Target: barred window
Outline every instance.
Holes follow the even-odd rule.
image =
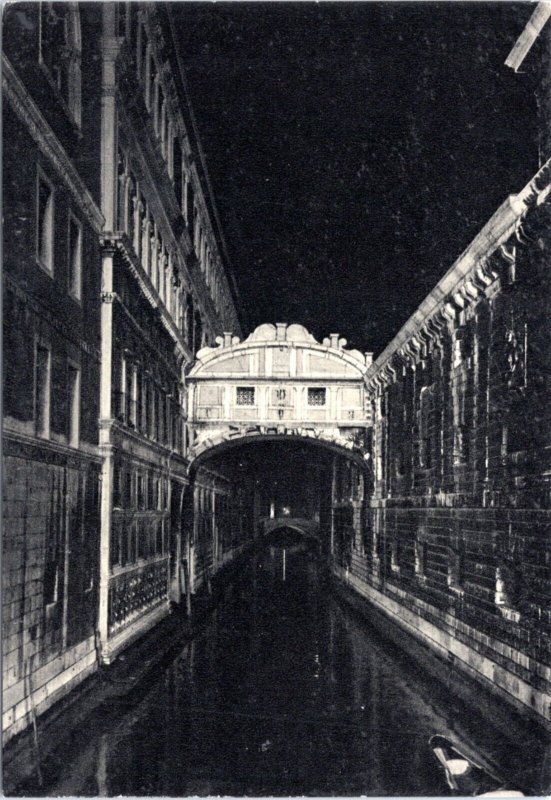
[[[53,273],[54,207],[54,193],[53,188],[50,183],[39,174],[38,181],[37,216],[37,255],[40,263],[48,272]]]
[[[68,403],[68,436],[69,444],[75,447],[78,446],[80,431],[80,369],[75,365],[69,362],[67,375],[68,385],[67,399]]]
[[[81,300],[81,280],[82,248],[82,229],[80,224],[71,213],[69,219],[68,244],[68,274],[69,292],[77,300]]]
[[[51,352],[48,346],[37,344],[35,352],[35,385],[34,389],[35,401],[35,419],[37,435],[44,438],[49,438],[50,434],[51,381]]]
[[[326,406],[326,388],[308,388],[308,406]]]
[[[255,402],[255,391],[254,387],[237,387],[236,399],[237,405],[253,406]]]

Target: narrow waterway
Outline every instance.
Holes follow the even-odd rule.
[[[313,559],[303,550],[268,548],[251,563],[198,636],[137,693],[108,709],[81,729],[45,771],[47,784],[42,791],[50,795],[251,795],[445,795],[450,793],[427,741],[436,733],[466,738],[477,751],[495,761],[506,758],[506,743],[481,719],[469,713],[382,639],[375,630],[332,597]]]

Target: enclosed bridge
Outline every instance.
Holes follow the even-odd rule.
[[[265,439],[305,439],[358,458],[364,458],[365,430],[369,423],[369,413],[365,398],[364,377],[373,357],[355,350],[345,350],[346,340],[333,333],[320,343],[300,324],[262,324],[243,342],[228,333],[216,340],[218,346],[203,348],[197,354],[197,359],[188,377],[188,417],[194,438],[190,445],[190,460],[196,464],[212,455],[215,449],[230,447],[258,437]]]

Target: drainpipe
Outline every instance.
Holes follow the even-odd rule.
[[[333,457],[332,468],[331,499],[330,523],[330,545],[329,560],[331,566],[334,562],[335,528],[335,504],[336,482],[337,460],[338,457],[335,453]]]

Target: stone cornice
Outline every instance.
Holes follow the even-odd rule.
[[[539,230],[544,228],[550,217],[548,198],[551,185],[551,159],[540,170],[519,194],[510,196],[500,207],[464,252],[456,261],[368,370],[366,376],[366,382],[374,387],[379,384],[385,385],[392,381],[392,371],[386,369],[392,362],[394,355],[398,351],[414,363],[418,360],[423,350],[422,344],[427,340],[437,344],[443,331],[455,322],[457,313],[477,301],[498,278],[504,267],[512,262],[516,248],[534,240]]]
[[[37,144],[40,150],[54,166],[69,190],[75,203],[80,209],[86,219],[96,232],[100,234],[105,222],[104,217],[57,137],[28,93],[7,57],[3,53],[2,60],[3,73],[2,84],[4,95]]]
[[[177,349],[189,364],[193,359],[192,354],[179,331],[173,319],[160,298],[150,279],[137,259],[126,235],[118,231],[105,236],[102,240],[102,248],[104,252],[111,252],[115,250],[121,254],[131,273],[137,282],[143,294],[147,299],[152,307],[159,313],[160,321],[175,343]],[[110,298],[104,298],[104,302],[108,302]]]
[[[5,272],[3,277],[5,286],[14,293],[19,300],[26,305],[38,316],[43,319],[64,338],[99,362],[100,358],[100,350],[92,344],[83,339],[75,330],[74,326],[68,326],[60,314],[53,314],[49,308],[38,300],[30,296],[26,290],[21,287],[13,277]]]
[[[216,309],[211,293],[201,270],[191,268],[190,264],[196,259],[188,233],[185,230],[177,237],[171,219],[175,219],[179,213],[172,187],[168,188],[168,177],[157,162],[154,143],[150,137],[145,137],[135,128],[133,114],[128,112],[124,99],[121,95],[118,107],[119,119],[125,133],[131,152],[139,171],[138,178],[146,183],[148,190],[146,196],[156,222],[160,224],[162,235],[176,260],[185,282],[189,285],[210,327],[218,331],[223,327],[223,313]]]

